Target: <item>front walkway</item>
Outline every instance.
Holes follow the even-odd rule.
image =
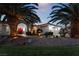
[[[25,37],[23,38],[19,38],[15,40],[17,40],[16,44],[18,42],[23,43],[23,41],[25,45],[38,46],[62,46],[69,45],[67,46],[75,45],[79,45],[79,39],[67,38],[45,38],[33,37]]]
[[[35,38],[31,38],[31,39],[33,42],[32,41],[31,45],[38,46],[59,46],[70,45],[68,46],[75,45],[79,45],[79,39],[75,39],[67,38],[37,38],[39,39]]]

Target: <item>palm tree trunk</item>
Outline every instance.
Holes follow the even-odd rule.
[[[73,20],[71,23],[71,38],[79,38],[79,20]]]
[[[10,34],[13,38],[14,35],[15,37],[17,33],[17,29],[18,19],[17,20],[14,16],[14,18],[10,18],[8,22],[8,23],[10,27]]]

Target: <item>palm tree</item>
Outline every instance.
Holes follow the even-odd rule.
[[[71,37],[75,37],[73,38],[78,37],[79,39],[79,26],[78,28],[79,24],[79,4],[75,4],[74,2],[74,4],[70,3],[69,4],[65,4],[59,3],[61,4],[58,4],[52,7],[52,11],[53,10],[50,14],[50,17],[53,19],[48,22],[55,22],[59,20],[61,22],[57,23],[57,24],[61,23],[59,24],[65,24],[66,25],[70,23],[71,23]]]
[[[6,14],[7,17],[6,17],[8,21],[7,21],[10,26],[11,31],[11,35],[14,36],[15,35],[17,31],[16,30],[19,18],[22,19],[28,19],[26,18],[27,14],[31,14],[31,13],[35,14],[34,11],[35,13],[34,9],[39,9],[37,8],[38,4],[36,3],[31,3],[21,4],[17,3],[19,4],[14,3],[16,4],[0,4],[0,13],[2,14]],[[39,20],[37,19],[33,21]]]

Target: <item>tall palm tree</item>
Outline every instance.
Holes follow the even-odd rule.
[[[58,4],[52,7],[52,11],[53,10],[50,14],[50,17],[53,19],[48,22],[54,22],[59,20],[61,21],[57,24],[61,23],[62,24],[69,24],[71,21],[71,37],[75,37],[73,38],[78,37],[79,39],[79,26],[78,28],[79,24],[79,4],[77,3],[75,3],[71,4],[73,3],[65,4],[59,3],[61,4]]]
[[[7,21],[10,26],[11,31],[11,35],[14,36],[15,35],[17,31],[16,30],[19,18],[23,19],[21,18],[26,19],[28,18],[26,18],[27,14],[31,14],[31,13],[35,14],[34,11],[35,13],[34,9],[39,9],[37,8],[38,4],[36,3],[30,3],[22,4],[16,3],[14,4],[0,4],[0,13],[2,14],[6,14],[7,17],[6,17],[8,21]],[[34,21],[38,20],[39,21],[38,19],[34,20]]]

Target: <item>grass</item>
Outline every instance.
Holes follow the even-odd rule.
[[[47,46],[21,46],[13,47],[1,45],[0,48],[0,55],[4,55],[2,56],[6,55],[11,56],[79,56],[79,46],[56,46],[50,47],[52,46],[48,47],[50,46],[45,47]]]

